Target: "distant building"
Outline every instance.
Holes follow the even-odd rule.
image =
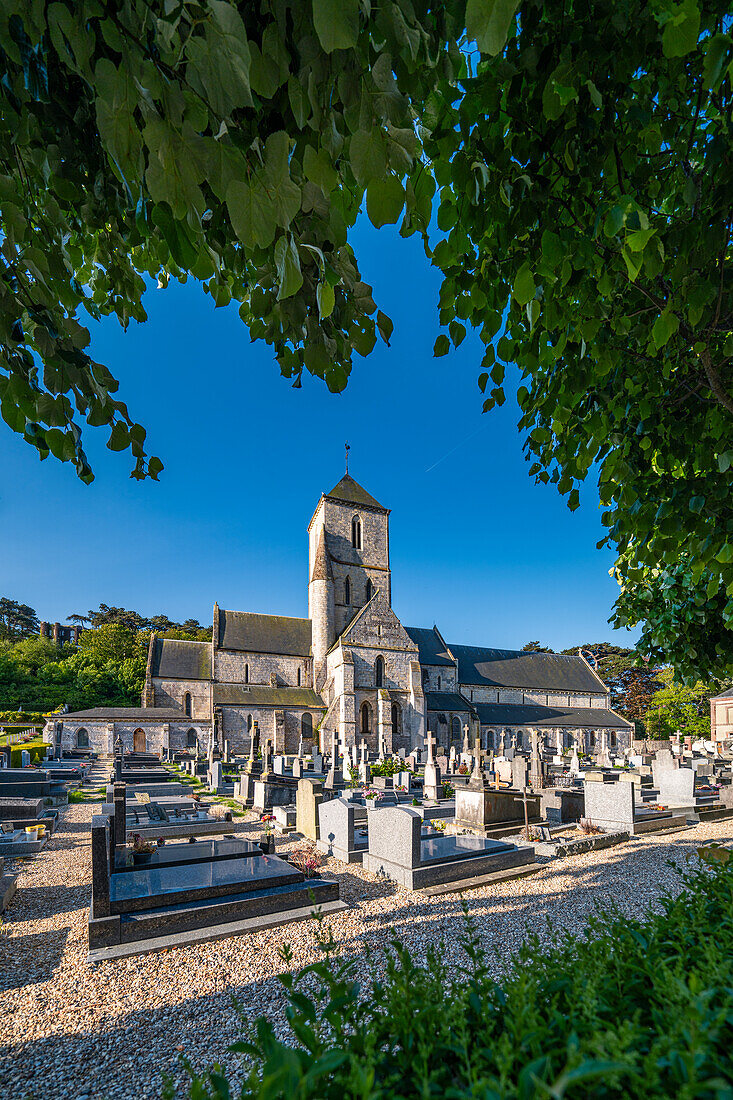
[[[610,709],[610,691],[584,657],[447,644],[437,628],[404,627],[393,610],[389,542],[389,512],[347,473],[329,493],[322,494],[308,528],[309,548],[308,619],[225,610],[214,604],[211,642],[188,641],[151,637],[142,709],[108,708],[59,716],[46,729],[63,748],[88,747],[109,753],[118,733],[127,748],[154,750],[191,748],[212,736],[229,740],[232,751],[248,751],[254,722],[279,752],[295,753],[301,739],[329,747],[332,730],[349,746],[364,739],[373,751],[382,746],[388,751],[420,745],[427,729],[432,729],[441,745],[461,744],[467,726],[471,740],[479,734],[485,748],[530,747],[530,731],[536,728],[547,746],[558,752],[573,746],[592,751],[605,733],[610,747],[630,745],[634,725]]]
[[[733,686],[710,700],[711,712],[711,739],[715,742],[729,741],[733,739]]]
[[[78,625],[64,625],[57,622],[52,624],[47,622],[41,622],[39,629],[40,637],[52,639],[58,645],[69,643],[78,644],[80,635],[82,631],[82,627]]]

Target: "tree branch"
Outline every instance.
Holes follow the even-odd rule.
[[[712,392],[719,403],[733,415],[733,397],[727,392],[719,375],[716,369],[712,364],[709,350],[707,348],[700,356],[706,376]]]

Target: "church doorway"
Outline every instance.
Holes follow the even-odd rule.
[[[133,751],[144,753],[146,750],[146,738],[144,730],[138,729],[133,732]]]

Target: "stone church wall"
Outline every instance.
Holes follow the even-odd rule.
[[[187,692],[191,697],[191,717],[195,719],[210,719],[211,713],[211,686],[210,681],[167,680],[154,678],[153,683],[155,695],[155,706],[164,708],[179,707],[184,711],[185,696]]]
[[[250,653],[216,649],[214,661],[215,681],[222,683],[253,684],[270,685],[272,674],[276,675],[278,686],[298,686],[298,669],[301,670],[301,687],[312,687],[311,658],[304,657]]]

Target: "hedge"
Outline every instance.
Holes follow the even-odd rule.
[[[497,985],[490,977],[474,925],[466,915],[463,940],[468,962],[463,972],[445,968],[439,952],[430,952],[419,963],[395,940],[384,982],[374,984],[371,997],[361,997],[353,976],[354,962],[339,960],[335,943],[322,933],[323,960],[297,974],[283,974],[290,1036],[281,1042],[267,1018],[258,1019],[245,1040],[229,1048],[248,1057],[241,1098],[316,1100],[442,1100],[537,1100],[550,1098],[729,1099],[733,1098],[733,861],[727,865],[683,874],[682,893],[661,898],[661,912],[637,922],[611,909],[588,920],[587,939],[574,940],[566,934],[550,949],[531,938],[511,964],[506,979]],[[191,1074],[190,1097],[229,1100],[227,1073],[219,1065],[200,1078]],[[286,947],[281,953],[286,964],[291,956]]]
[[[49,747],[47,743],[42,740],[34,740],[23,743],[19,743],[11,747],[11,767],[19,769],[22,765],[22,751],[26,750],[30,752],[30,763],[34,764],[44,759]]]

